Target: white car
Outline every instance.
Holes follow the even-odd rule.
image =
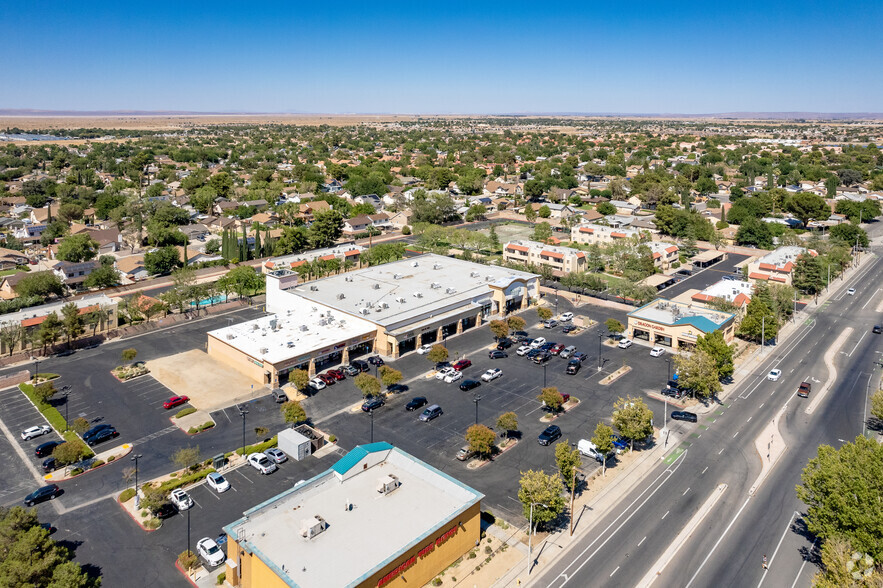
[[[262,474],[269,474],[276,471],[277,467],[264,453],[254,453],[249,455],[247,459],[248,463]]]
[[[571,321],[574,317],[574,313],[570,312],[566,312],[562,314],[561,314],[558,320],[561,322],[567,322]]]
[[[457,371],[452,367],[446,367],[439,370],[436,374],[436,379],[443,380],[450,374]]]
[[[531,349],[536,349],[540,347],[544,344],[546,343],[546,339],[543,337],[537,337],[539,338],[533,340],[530,345]]]
[[[22,440],[29,440],[33,438],[38,437],[51,432],[52,428],[48,425],[42,425],[30,427],[21,432],[21,436]]]
[[[230,484],[220,473],[212,472],[206,478],[207,485],[212,488],[218,493],[222,493],[230,489]]]
[[[502,370],[498,368],[492,368],[494,369],[489,369],[482,375],[480,379],[486,382],[488,382],[498,378],[502,376],[503,374]]]
[[[522,345],[516,350],[516,354],[520,356],[523,356],[527,354],[532,348],[528,345]]]
[[[180,511],[188,510],[194,504],[192,499],[187,492],[179,488],[171,491],[170,496],[170,500],[175,507]]]
[[[321,390],[327,387],[327,385],[320,378],[316,377],[313,378],[309,380],[309,384],[316,388],[317,390]]]
[[[224,552],[213,539],[207,537],[197,541],[197,552],[210,567],[216,567],[220,565],[226,560],[226,556]]]
[[[780,377],[782,373],[783,372],[779,369],[774,369],[769,372],[767,379],[770,381],[777,381]]]
[[[664,354],[665,350],[661,347],[658,347],[658,346],[651,349],[650,354],[653,357],[658,357]]]
[[[451,373],[447,374],[444,378],[444,382],[448,383],[452,383],[461,379],[464,375],[460,372],[455,370]]]
[[[282,451],[277,448],[271,448],[264,451],[265,455],[272,461],[278,464],[287,461],[287,455]]]
[[[847,294],[851,296],[855,294],[856,293],[856,289],[854,288],[850,288],[847,290]]]
[[[623,339],[618,343],[618,347],[622,349],[626,349],[630,347],[632,345],[632,341],[628,339]]]
[[[417,348],[417,353],[421,355],[422,355],[426,354],[430,352],[434,344],[423,344],[418,350]]]

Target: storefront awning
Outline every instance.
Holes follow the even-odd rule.
[[[440,314],[388,331],[388,335],[397,338],[411,332],[422,332],[423,328],[433,326],[441,327],[462,318],[473,317],[482,309],[479,305],[472,304],[466,308],[460,308],[446,313]]]

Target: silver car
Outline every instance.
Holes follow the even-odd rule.
[[[264,451],[264,454],[272,461],[278,464],[287,461],[287,456],[284,452],[277,448],[271,448]]]

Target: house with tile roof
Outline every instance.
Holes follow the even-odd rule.
[[[556,274],[561,275],[573,272],[584,271],[587,265],[586,253],[572,248],[546,244],[525,240],[515,240],[507,242],[503,249],[503,261],[538,266],[550,267]]]
[[[611,243],[621,240],[632,238],[641,238],[643,234],[641,231],[627,227],[621,227],[617,228],[606,225],[594,223],[582,223],[571,228],[571,241],[578,243],[593,244],[602,244]]]
[[[649,241],[645,243],[650,249],[654,264],[658,268],[664,270],[669,268],[672,263],[679,260],[679,250],[678,246],[672,243],[660,241]]]
[[[761,281],[791,285],[793,272],[797,258],[804,254],[808,254],[817,257],[818,253],[813,250],[798,246],[783,246],[753,261],[748,264],[748,276],[750,280]]]

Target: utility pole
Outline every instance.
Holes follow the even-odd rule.
[[[532,520],[533,506],[538,505],[542,506],[545,508],[549,508],[547,504],[536,502],[532,502],[530,505],[529,528],[528,556],[527,569],[527,576],[529,577],[532,565],[531,555],[532,547],[532,539],[533,529]]]
[[[763,316],[762,319],[762,328],[761,349],[761,356],[763,353],[763,349],[765,345],[765,316]]]
[[[69,397],[71,389],[71,385],[66,385],[62,387],[61,391],[64,395],[65,401],[65,431],[70,430],[69,415]]]
[[[574,507],[574,502],[576,482],[576,476],[577,468],[574,466],[573,472],[571,492],[570,513],[571,511],[570,528],[569,532],[571,537],[573,534],[575,516]],[[581,480],[585,478],[582,474],[580,474]]]
[[[141,454],[136,454],[130,458],[135,464],[135,508],[137,511],[140,507],[140,498],[138,494],[138,460],[143,457]],[[189,535],[188,537],[188,545],[189,543]]]
[[[473,399],[473,401],[475,405],[475,423],[477,426],[478,422],[478,405],[479,403],[482,398],[482,396],[476,394]]]
[[[246,458],[245,453],[245,438],[246,416],[249,411],[239,407],[239,412],[242,419],[242,456],[244,460]],[[188,535],[188,542],[189,540],[189,533]],[[188,550],[189,548],[189,541],[188,543]]]

